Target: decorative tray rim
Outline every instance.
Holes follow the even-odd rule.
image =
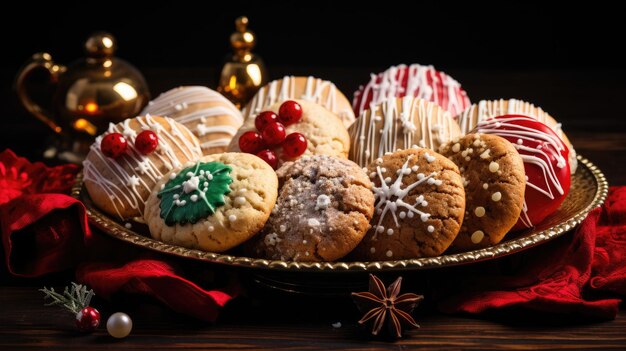
[[[583,221],[590,211],[602,205],[607,197],[609,185],[604,175],[599,168],[587,159],[578,154],[579,167],[584,166],[591,174],[596,184],[596,192],[592,201],[584,208],[565,221],[539,232],[489,247],[461,253],[446,254],[434,257],[387,261],[353,262],[305,262],[270,260],[201,251],[161,242],[134,232],[112,219],[89,203],[84,203],[90,223],[114,237],[137,246],[172,255],[209,262],[233,266],[286,271],[330,271],[341,272],[360,271],[364,272],[410,270],[419,270],[460,265],[466,263],[483,261],[507,255],[532,247],[560,236],[572,229]],[[82,172],[77,176],[71,195],[81,201],[83,196],[83,176]]]

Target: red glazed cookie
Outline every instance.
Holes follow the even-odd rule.
[[[438,256],[446,250],[456,237],[460,229],[465,209],[465,194],[461,177],[457,166],[447,158],[429,149],[413,148],[388,154],[377,160],[368,167],[370,179],[374,182],[375,206],[375,213],[371,223],[372,227],[354,252],[354,258],[367,261],[409,259],[413,258]]]
[[[519,115],[506,115],[479,122],[474,130],[475,133],[495,134],[504,138],[513,144],[521,156],[524,162],[527,186],[525,193],[525,205],[519,220],[513,229],[520,229],[532,227],[557,210],[567,195],[570,187],[570,170],[568,160],[568,148],[552,129],[540,122],[532,118]]]
[[[353,106],[356,115],[360,115],[365,110],[369,109],[371,105],[377,105],[390,98],[409,96],[427,100],[441,106],[454,117],[470,105],[470,101],[466,93],[458,82],[451,77],[431,66],[426,66],[415,64],[409,66],[403,65],[393,66],[378,75],[372,75],[370,81],[365,86],[361,86],[358,91],[354,93]]]
[[[440,147],[440,153],[450,159],[459,167],[465,188],[466,200],[466,211],[461,230],[451,247],[454,251],[466,251],[496,244],[500,242],[519,219],[523,206],[526,185],[523,160],[512,144],[502,137],[486,134],[469,134]]]

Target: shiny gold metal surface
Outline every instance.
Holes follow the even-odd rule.
[[[101,134],[109,125],[137,115],[150,99],[148,88],[144,78],[138,70],[125,61],[115,57],[116,41],[112,35],[105,33],[94,33],[85,43],[86,57],[76,61],[66,67],[55,63],[49,53],[36,53],[19,71],[16,78],[17,93],[25,108],[63,138],[72,150],[77,153],[83,153],[96,135]],[[52,102],[49,107],[44,107],[31,98],[29,80],[33,72],[43,69],[49,76],[49,83],[55,86]]]
[[[255,47],[257,40],[255,34],[247,28],[248,24],[248,17],[240,17],[235,20],[236,31],[231,35],[230,40],[231,46],[233,50],[233,54],[226,57],[220,76],[217,90],[229,99],[239,108],[243,106],[252,98],[259,88],[267,83],[267,72],[263,60],[257,55],[250,51]]]
[[[314,263],[275,261],[199,251],[168,244],[151,239],[147,231],[142,234],[124,227],[124,223],[119,223],[105,215],[94,206],[82,185],[82,175],[78,177],[72,193],[74,197],[82,200],[86,206],[89,219],[91,223],[110,235],[123,241],[155,251],[187,258],[234,266],[250,267],[274,271],[341,272],[349,271],[362,272],[417,270],[466,264],[482,261],[515,253],[540,244],[562,235],[571,230],[583,220],[591,210],[603,204],[608,192],[608,184],[602,172],[589,161],[579,155],[579,166],[572,178],[572,186],[566,199],[558,210],[533,229],[517,233],[512,233],[501,243],[492,247],[461,253],[443,255],[438,257],[391,261],[363,262],[330,262]]]

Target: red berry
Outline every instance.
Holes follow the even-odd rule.
[[[121,133],[110,133],[102,138],[100,146],[102,153],[108,157],[117,158],[121,156],[126,152],[127,146],[127,141]]]
[[[256,156],[262,159],[267,163],[274,169],[277,169],[278,164],[278,160],[275,153],[272,150],[266,149],[257,153]]]
[[[288,135],[285,139],[282,145],[283,152],[287,157],[292,158],[297,157],[301,155],[306,151],[307,147],[307,139],[300,133],[295,132]]]
[[[265,148],[265,143],[261,135],[254,131],[248,131],[241,135],[239,139],[239,146],[242,152],[255,154],[264,148]]]
[[[289,125],[298,122],[302,116],[302,107],[296,101],[288,100],[281,104],[279,111],[278,117],[281,122],[285,125]]]
[[[271,111],[264,111],[257,115],[255,119],[255,126],[258,131],[262,132],[267,125],[271,123],[274,123],[279,122],[277,114]]]
[[[90,332],[96,330],[99,325],[100,321],[100,314],[98,310],[92,307],[88,306],[79,311],[76,315],[76,325],[78,329],[84,332]]]
[[[285,140],[286,133],[284,125],[278,122],[266,125],[262,132],[261,132],[263,139],[268,146],[272,146],[277,145],[281,143]]]
[[[135,146],[138,151],[143,154],[147,155],[153,152],[157,148],[158,144],[158,136],[154,132],[149,130],[145,130],[138,135],[135,140]]]

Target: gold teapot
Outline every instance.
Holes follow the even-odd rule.
[[[223,66],[221,71],[217,90],[226,97],[238,107],[242,108],[267,81],[267,73],[265,65],[262,58],[250,51],[256,46],[256,37],[254,33],[248,29],[248,18],[243,16],[236,19],[235,23],[236,31],[231,34],[230,41],[233,53],[225,58]]]
[[[37,53],[21,68],[16,77],[16,88],[19,99],[28,111],[51,128],[61,139],[61,148],[78,156],[86,154],[88,147],[96,136],[105,131],[110,123],[116,123],[128,118],[136,116],[148,102],[150,98],[148,87],[142,74],[129,63],[113,56],[116,49],[115,37],[107,33],[102,32],[91,35],[85,43],[86,57],[78,60],[66,67],[54,62],[49,53]],[[43,69],[48,75],[50,84],[54,85],[53,99],[49,108],[43,107],[31,98],[31,90],[28,84],[32,73]]]

